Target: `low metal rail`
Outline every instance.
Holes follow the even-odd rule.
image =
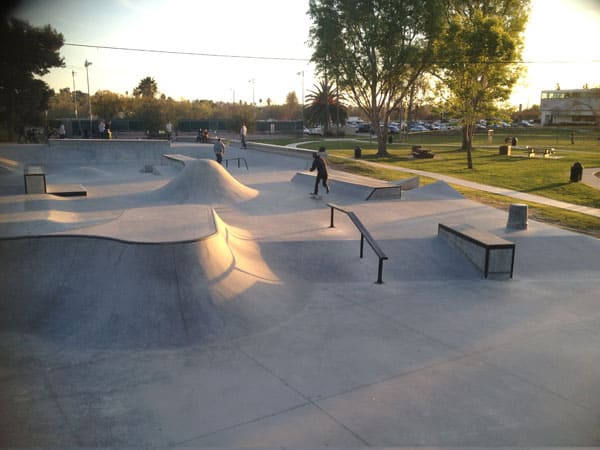
[[[334,228],[334,211],[337,210],[347,215],[361,234],[360,249],[360,258],[363,258],[364,254],[364,241],[366,240],[378,257],[378,275],[376,283],[378,284],[382,284],[383,261],[388,259],[388,258],[354,212],[345,209],[333,203],[328,203],[327,205],[330,209],[330,228]]]
[[[246,159],[242,157],[236,157],[238,158],[233,158],[225,159],[225,164],[227,169],[228,165],[228,162],[231,161],[236,161],[237,159],[237,165],[239,169],[240,167],[240,162],[243,161],[246,168],[248,171],[248,165]]]

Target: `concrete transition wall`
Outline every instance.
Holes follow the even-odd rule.
[[[105,139],[65,139],[63,140],[49,140],[48,144],[22,145],[2,149],[2,157],[19,161],[27,165],[42,165],[56,163],[60,164],[81,163],[94,163],[99,164],[129,162],[144,162],[148,164],[160,164],[162,160],[162,155],[170,152],[170,142],[163,140],[153,140],[143,139],[137,140]],[[197,153],[198,149],[192,149],[190,153]]]

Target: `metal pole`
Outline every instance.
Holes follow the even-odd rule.
[[[77,121],[78,119],[78,109],[76,92],[75,81],[75,73],[76,72],[72,71],[73,83],[73,93],[74,99],[75,113],[75,117]]]
[[[304,128],[304,85],[304,71],[300,71],[302,72],[298,72],[297,75],[301,75],[302,77],[302,89],[301,93],[302,97],[302,112],[301,110],[302,118],[302,128]]]
[[[249,80],[249,83],[252,83],[252,105],[255,105],[255,79],[253,78]]]
[[[93,137],[92,136],[92,116],[91,101],[89,85],[89,76],[88,67],[93,64],[92,63],[87,61],[87,59],[86,59],[84,64],[86,69],[87,86],[88,92],[88,96],[89,118],[89,125],[90,123],[89,132],[89,138]]]

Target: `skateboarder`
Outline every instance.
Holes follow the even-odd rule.
[[[328,194],[329,192],[328,179],[328,175],[327,164],[325,160],[321,159],[316,151],[313,155],[313,164],[309,170],[311,171],[317,170],[317,173],[313,195],[318,195],[318,190],[320,181]]]
[[[220,164],[222,163],[223,156],[225,152],[225,146],[223,142],[222,143],[221,138],[217,138],[215,142],[213,147],[217,162]]]

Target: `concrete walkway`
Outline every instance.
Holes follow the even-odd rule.
[[[406,172],[431,178],[444,181],[447,183],[466,187],[509,197],[524,201],[533,202],[568,210],[596,217],[600,217],[600,209],[578,205],[566,202],[555,200],[545,197],[493,186],[472,182],[458,178],[432,172],[425,171],[361,160],[357,160],[353,158],[347,157],[347,159],[376,167],[380,167],[390,170],[396,170],[400,172]],[[600,178],[596,175],[600,174],[600,168],[588,168],[583,171],[582,183],[583,183],[600,190]],[[306,142],[288,144],[288,147],[295,148],[302,144],[308,143]]]
[[[350,158],[345,158],[355,161],[359,161],[363,164],[384,168],[387,170],[396,170],[400,172],[407,172],[443,181],[449,184],[453,184],[509,197],[520,200],[542,204],[572,211],[600,218],[600,209],[578,205],[551,199],[550,198],[483,184],[469,181],[458,178],[436,173],[425,171],[389,165]],[[600,171],[597,167],[592,169],[584,169],[582,182],[600,190],[600,178],[594,175]]]
[[[177,167],[167,161],[125,159],[92,164],[86,151],[71,152],[65,161],[46,166],[48,182],[83,183],[89,196],[69,199],[18,193],[24,177],[7,169],[0,172],[0,266],[0,346],[0,447],[5,448],[168,448],[565,447],[600,446],[600,240],[530,220],[527,230],[506,229],[507,213],[467,200],[442,181],[402,193],[402,198],[366,201],[332,185],[332,192],[320,202],[309,197],[309,177],[294,177],[308,168],[307,158],[229,147],[225,158],[245,157],[249,167],[217,167],[213,160]],[[439,222],[471,225],[516,243],[514,279],[488,280],[461,254],[436,235]],[[329,200],[354,211],[389,258],[383,266],[383,284],[376,284],[377,260],[368,246],[359,258],[361,236],[351,221],[336,212],[334,228],[330,228]],[[207,160],[215,159],[210,144],[172,144],[169,153]],[[12,159],[24,154],[20,147],[10,154]],[[21,163],[36,163],[33,152]]]

